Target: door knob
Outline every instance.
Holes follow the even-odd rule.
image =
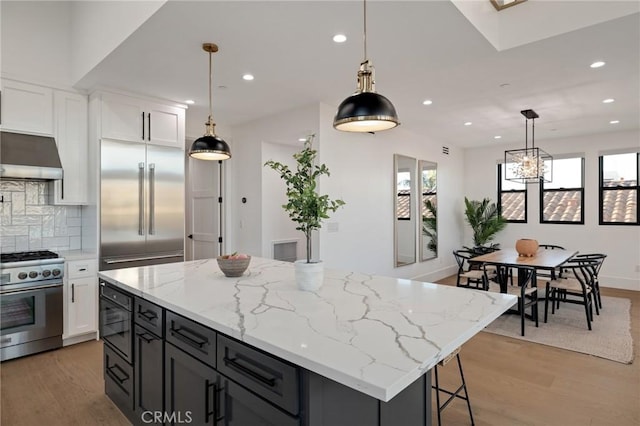
[[[188,237],[189,239],[193,239],[193,234],[189,234]]]

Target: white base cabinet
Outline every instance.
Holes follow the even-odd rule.
[[[68,339],[83,335],[87,336],[86,340],[95,338],[98,327],[98,284],[95,259],[89,259],[66,262],[64,283],[65,291],[65,307],[64,311],[65,315],[63,339]],[[73,339],[75,343],[82,340]]]

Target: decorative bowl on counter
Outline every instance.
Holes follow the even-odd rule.
[[[248,267],[251,260],[251,256],[242,254],[237,254],[235,253],[231,255],[218,256],[216,259],[219,267],[226,277],[241,277]]]

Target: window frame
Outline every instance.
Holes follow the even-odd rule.
[[[558,159],[580,159],[581,179],[581,187],[577,188],[556,188],[544,189],[544,181],[540,180],[539,201],[539,220],[540,224],[552,224],[575,225],[585,225],[585,156],[565,156]],[[572,192],[576,191],[580,192],[580,213],[581,211],[580,221],[545,220],[544,219],[544,196],[546,192]]]
[[[505,218],[506,223],[528,223],[528,184],[523,184],[525,189],[519,190],[502,190],[502,181],[503,179],[502,174],[503,166],[505,166],[505,162],[501,162],[497,164],[497,206],[499,214],[502,216],[502,193],[524,193],[524,220],[510,220]]]
[[[604,175],[603,164],[604,156],[617,155],[613,153],[609,154],[600,154],[598,158],[599,169],[598,172],[599,197],[598,201],[599,217],[599,225],[608,226],[616,226],[620,225],[625,226],[640,226],[640,204],[636,202],[636,222],[605,222],[603,217],[604,215],[603,209],[604,195],[605,191],[618,190],[622,189],[627,190],[636,190],[636,200],[640,199],[640,152],[630,150],[627,152],[620,152],[616,154],[636,154],[636,186],[628,186],[604,187]]]

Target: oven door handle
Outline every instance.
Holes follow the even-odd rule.
[[[20,289],[0,291],[0,294],[5,295],[9,295],[27,292],[41,290],[45,289],[58,287],[62,287],[63,283],[59,282],[60,283],[44,285],[35,287],[29,287]]]

